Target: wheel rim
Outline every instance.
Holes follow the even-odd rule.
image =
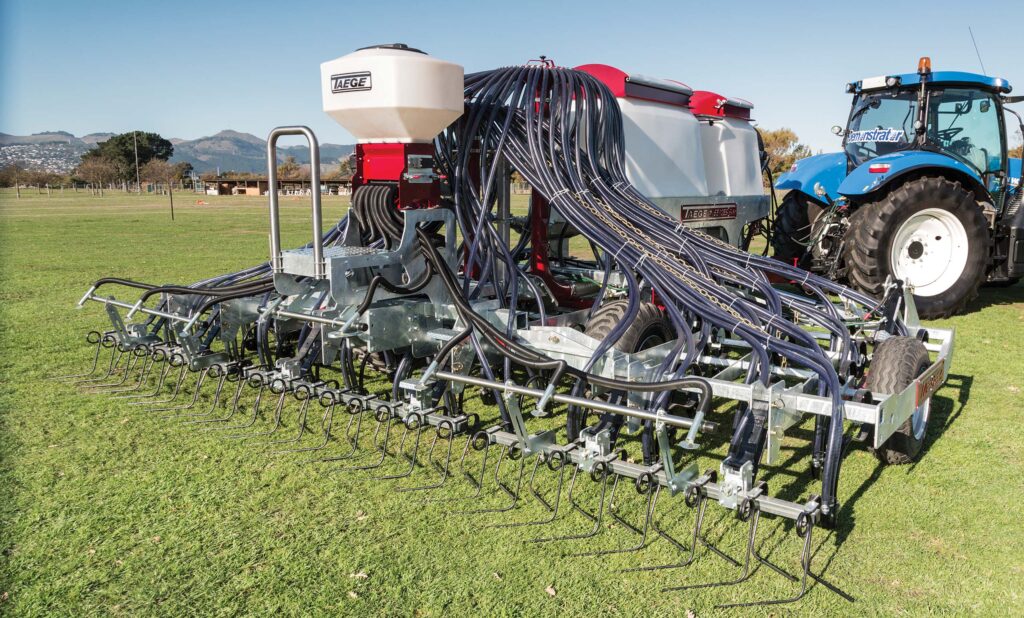
[[[912,215],[897,230],[890,254],[890,262],[894,276],[911,286],[915,294],[921,296],[936,296],[951,288],[959,279],[967,264],[969,244],[964,226],[952,212],[936,208],[928,208]]]
[[[665,343],[664,337],[659,333],[655,332],[646,335],[639,344],[636,349],[637,352]]]
[[[920,440],[924,437],[930,413],[930,405],[931,401],[930,397],[916,407],[910,419],[912,434],[915,440]]]

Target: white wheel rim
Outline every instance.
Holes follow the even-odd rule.
[[[919,440],[923,437],[926,430],[928,420],[930,412],[930,405],[931,401],[929,397],[917,407],[911,417],[911,426],[912,434],[915,440]]]
[[[928,208],[912,215],[897,230],[890,254],[890,262],[894,276],[911,286],[915,294],[921,296],[936,296],[948,290],[959,280],[967,263],[969,247],[966,230],[958,218],[948,211],[936,208]]]

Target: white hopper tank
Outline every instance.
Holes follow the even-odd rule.
[[[431,140],[462,114],[464,106],[464,71],[461,65],[433,58],[420,51],[401,44],[394,44],[366,48],[321,64],[323,109],[361,143],[423,143]]]
[[[719,115],[712,124],[705,118],[696,93],[687,86],[678,82],[628,74],[616,68],[601,64],[587,64],[575,68],[590,74],[606,85],[616,98],[622,112],[626,173],[633,186],[663,210],[689,227],[699,228],[737,246],[742,240],[745,226],[768,215],[769,204],[761,182],[757,136],[749,120],[750,105],[739,101],[725,100],[730,104],[713,112]]]
[[[725,97],[709,91],[696,91],[691,99],[691,104],[696,115],[701,121],[701,137],[709,194],[743,196],[763,194],[762,174],[759,155],[760,149],[756,131],[751,124],[750,113],[753,107],[749,102]]]
[[[686,196],[702,196],[708,194],[701,144],[699,123],[689,109],[687,102],[693,90],[683,84],[628,74],[611,66],[599,64],[588,64],[576,68],[592,75],[608,86],[617,99],[622,112],[625,147],[625,161],[627,177],[640,193],[650,198],[660,198]]]

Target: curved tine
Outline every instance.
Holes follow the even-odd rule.
[[[474,490],[470,495],[433,498],[426,499],[424,502],[429,503],[439,503],[462,502],[470,500],[477,499],[481,496],[487,475],[487,466],[489,457],[489,453],[492,443],[488,442],[481,450],[483,454],[481,458],[481,462],[479,466],[479,483],[471,472],[466,471],[466,460],[473,443],[472,435],[467,441],[463,449],[463,453],[459,464],[463,477],[470,483]]]
[[[90,370],[86,372],[78,374],[57,376],[51,378],[52,380],[59,381],[65,381],[76,380],[82,378],[86,378],[92,375],[96,370],[98,366],[98,361],[102,347],[99,340],[95,344],[91,344],[96,348]]]
[[[662,588],[662,592],[729,586],[739,584],[746,581],[752,573],[750,569],[751,558],[760,516],[760,510],[755,507],[754,511],[750,519],[749,528],[744,560],[741,573],[736,579],[714,582],[710,582]]]
[[[752,550],[753,557],[761,564],[768,567],[777,573],[785,577],[793,582],[799,582],[798,578],[782,568],[782,567],[772,562],[762,555],[761,554],[756,546]]]
[[[144,396],[137,398],[150,398],[158,396],[164,384],[165,379],[170,369],[170,364],[163,361],[160,373],[157,380],[157,383],[153,391]]]
[[[121,379],[115,382],[95,384],[91,384],[86,387],[93,393],[98,393],[102,392],[106,389],[118,387],[123,385],[127,379],[137,361],[137,357],[133,355],[128,355],[128,360],[123,370]],[[118,373],[115,369],[115,374]]]
[[[349,451],[343,455],[307,460],[302,463],[321,463],[347,460],[355,456],[359,449],[359,440],[361,433],[363,415],[368,411],[365,408],[354,414],[350,415],[349,420],[345,430],[345,440],[348,441],[351,447]],[[351,435],[351,427],[354,422],[356,425],[355,435]]]
[[[607,487],[607,474],[601,480],[601,489],[599,499],[599,505],[596,517],[590,514],[576,504],[572,499],[572,494],[576,478],[580,469],[581,468],[577,467],[570,488],[568,498],[574,508],[593,520],[594,524],[590,531],[583,533],[544,538],[531,539],[527,542],[534,543],[539,543],[568,540],[580,540],[594,537],[600,532],[604,509],[605,499]]]
[[[156,401],[134,401],[128,404],[130,405],[160,405],[174,402],[179,395],[182,385],[185,380],[187,368],[188,368],[187,364],[183,364],[179,370],[179,375],[175,382],[175,386],[170,398]],[[149,394],[146,398],[151,397]]]
[[[634,552],[642,550],[646,546],[652,512],[653,498],[655,491],[653,487],[647,491],[647,501],[645,505],[643,527],[639,529],[623,519],[611,508],[614,503],[614,486],[613,488],[613,495],[609,499],[609,513],[613,518],[627,529],[640,536],[640,540],[635,545],[619,548],[600,550],[575,554],[572,556],[598,556]]]
[[[666,570],[685,567],[690,565],[695,559],[695,550],[703,523],[706,506],[706,498],[699,494],[697,503],[695,507],[696,513],[696,518],[689,549],[687,550],[680,543],[670,536],[661,533],[655,520],[654,528],[661,535],[672,543],[678,548],[683,551],[688,551],[688,555],[686,559],[681,562],[668,564],[636,567],[622,570],[619,572],[633,572]],[[652,512],[656,509],[657,502],[660,495],[660,485],[659,490],[655,496]]]
[[[285,444],[299,442],[302,438],[306,429],[306,421],[309,404],[312,396],[308,396],[301,401],[299,410],[296,416],[298,431],[294,437],[269,441],[265,444],[269,447],[276,444]]]
[[[793,596],[786,598],[716,605],[716,608],[728,608],[779,605],[796,602],[803,598],[808,589],[808,580],[811,579],[822,585],[848,602],[856,602],[853,597],[830,582],[811,571],[812,554],[811,550],[814,525],[810,524],[804,537],[800,560],[802,573],[799,579],[783,571],[791,580],[800,582],[800,588]]]
[[[515,490],[510,489],[500,478],[499,473],[504,459],[510,451],[511,447],[506,446],[499,457],[495,467],[494,478],[497,485],[504,492],[511,497],[511,502],[507,505],[503,507],[487,508],[459,512],[459,514],[468,514],[491,513],[507,512],[513,509],[516,505],[519,498],[525,466],[525,458],[520,457],[516,485]]]
[[[118,364],[123,353],[115,346],[111,348],[111,356],[106,373],[102,376],[78,380],[72,383],[78,385],[89,385],[96,382],[101,382],[110,377],[113,373],[117,364]]]
[[[111,399],[140,398],[145,396],[139,395],[139,391],[141,391],[146,379],[149,377],[150,370],[155,363],[152,358],[152,356],[147,354],[143,360],[141,369],[138,378],[135,382],[134,386],[127,388],[115,390],[109,390],[105,392],[109,395],[120,393],[126,393],[113,396]]]
[[[218,382],[211,405],[208,411],[203,413],[170,415],[163,418],[173,418],[194,416],[201,417],[188,420],[182,420],[182,424],[188,425],[193,424],[211,422],[219,419],[211,419],[205,418],[213,415],[220,401],[224,385],[227,381],[227,373],[223,373]],[[240,385],[235,397],[237,398],[240,394]]]
[[[315,446],[304,447],[284,449],[280,449],[270,452],[273,454],[277,454],[303,452],[307,452],[320,450],[326,447],[330,440],[330,433],[333,422],[333,413],[336,403],[332,403],[325,408],[325,412],[321,422],[321,432],[323,436],[322,442]]]
[[[564,483],[566,465],[562,465],[558,471],[559,473],[558,484],[556,488],[555,497],[553,506],[548,504],[540,495],[534,492],[534,495],[547,507],[550,512],[549,516],[545,518],[531,521],[496,524],[484,526],[490,528],[507,528],[528,526],[548,524],[554,521],[558,514],[562,490]],[[531,474],[530,486],[534,482]],[[534,475],[537,468],[535,464]]]
[[[149,409],[148,412],[161,412],[183,410],[187,410],[191,409],[196,405],[203,385],[209,371],[209,366],[200,371],[191,401],[189,403],[171,407]],[[187,416],[186,413],[181,415],[168,415],[161,418],[172,418],[176,416]]]
[[[138,377],[133,379],[130,385],[120,388],[112,389],[104,391],[105,394],[111,396],[110,399],[117,399],[138,397],[137,393],[143,385],[151,364],[150,357],[147,355],[141,362],[141,366],[137,360],[135,365],[139,368]]]
[[[183,421],[187,424],[200,424],[226,422],[230,421],[239,410],[240,399],[245,381],[240,379],[237,386],[233,397],[230,411],[223,417],[208,419],[205,418],[187,421]],[[198,427],[195,429],[207,432],[224,428],[222,427],[212,427]],[[262,393],[262,388],[261,386],[257,396],[257,403],[259,397]]]
[[[284,403],[288,393],[285,391],[280,394],[274,410],[274,422],[271,429],[266,431],[227,435],[228,439],[244,439],[272,435],[280,427],[282,414]],[[259,402],[254,408],[254,414],[250,421],[239,426],[225,428],[225,429],[242,428],[252,426],[258,418],[259,414]]]
[[[449,470],[455,437],[454,433],[445,438],[448,444],[445,461],[441,474],[440,480],[435,483],[422,486],[400,488],[395,491],[399,492],[407,492],[429,490],[440,488],[446,481],[449,476]],[[433,463],[432,457],[428,456],[428,462]],[[435,431],[435,442],[438,434]],[[433,450],[433,444],[431,447],[431,455]]]
[[[350,466],[331,470],[331,472],[338,472],[376,469],[382,466],[387,457],[387,449],[390,441],[391,429],[395,422],[400,420],[396,418],[390,418],[382,423],[378,423],[378,431],[381,425],[386,425],[383,445],[378,447],[376,439],[377,431],[374,435],[374,444],[379,450],[379,457],[374,463],[357,466]]]
[[[417,462],[416,458],[422,434],[428,425],[422,422],[415,430],[416,434],[414,439],[413,448],[411,455],[407,455],[409,462],[408,468],[404,471],[399,473],[377,477],[376,480],[389,480],[407,477],[411,475],[415,468]],[[397,452],[404,454],[403,448],[406,437],[409,434],[407,429]]]
[[[539,456],[536,459],[535,464],[530,476],[527,487],[531,495],[533,495],[548,511],[552,511],[556,509],[536,490],[535,482],[536,474],[540,464],[543,462],[543,458]],[[563,464],[560,469],[565,467]]]

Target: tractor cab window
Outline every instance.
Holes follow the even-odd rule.
[[[945,88],[930,91],[926,140],[933,146],[974,168],[980,174],[997,171],[1003,168],[1002,151],[1003,129],[998,107],[990,93],[971,89]]]
[[[914,138],[913,124],[917,117],[917,92],[908,90],[902,91],[889,91],[857,95],[854,101],[844,142],[845,149],[854,166],[858,166],[869,159],[909,148]]]

